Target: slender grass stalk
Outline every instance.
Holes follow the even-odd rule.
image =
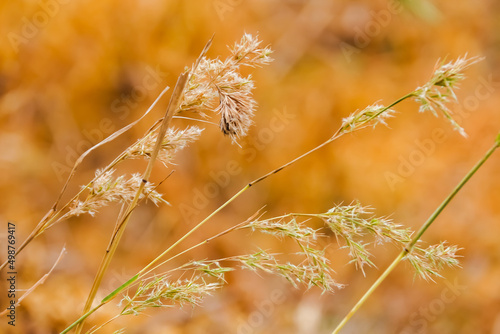
[[[500,133],[496,139],[495,143],[480,160],[466,175],[422,226],[411,241],[366,292],[343,319],[332,333],[333,334],[339,333],[340,331],[350,319],[359,309],[375,290],[385,279],[404,258],[407,255],[412,251],[415,245],[420,239],[425,232],[433,223],[439,215],[455,196],[479,169],[490,157],[499,146],[500,148]]]
[[[100,308],[106,304],[106,302],[101,302],[99,305],[95,306],[95,307],[84,314],[78,319],[64,330],[59,334],[63,334],[67,333],[77,326],[78,324],[82,323],[85,319],[96,311]]]
[[[134,198],[118,221],[116,228],[99,268],[95,278],[84,308],[83,313],[89,312],[105,273],[112,259],[131,216],[132,211],[136,208],[145,185],[149,182],[153,167],[161,147],[162,140],[165,135],[171,119],[175,111],[179,106],[184,89],[189,77],[189,72],[185,72],[179,77],[174,90],[164,118],[159,131],[156,144],[152,152],[151,157],[144,173],[142,181],[138,188]],[[76,334],[80,333],[84,324],[83,320],[76,329]]]

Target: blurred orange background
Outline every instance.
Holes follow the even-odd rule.
[[[444,119],[418,112],[418,104],[408,101],[398,105],[388,127],[381,126],[348,135],[254,187],[230,205],[182,246],[181,250],[245,219],[265,205],[266,217],[292,212],[322,213],[336,204],[355,201],[374,207],[377,215],[390,215],[397,222],[417,230],[493,142],[500,129],[500,71],[500,3],[493,1],[389,1],[336,1],[306,0],[108,1],[26,0],[0,2],[0,26],[4,38],[0,46],[0,208],[1,262],[6,256],[7,221],[15,222],[18,245],[27,236],[56,200],[71,162],[89,146],[140,116],[167,85],[173,87],[180,72],[194,61],[209,38],[216,33],[208,57],[225,59],[228,48],[246,32],[257,36],[273,48],[275,61],[269,66],[252,70],[259,106],[249,136],[236,145],[209,124],[200,139],[176,157],[175,173],[159,188],[172,206],[141,205],[133,216],[98,297],[104,297],[249,182],[328,139],[348,114],[373,103],[388,104],[428,81],[437,59],[482,55],[486,59],[468,70],[458,93],[459,103],[450,106],[470,137],[462,138]],[[432,244],[444,240],[461,247],[461,269],[445,270],[435,284],[415,279],[408,264],[400,265],[357,313],[341,333],[500,333],[500,151],[473,177],[423,237]],[[103,334],[125,327],[128,333],[329,333],[399,252],[393,247],[377,247],[374,251],[376,268],[367,269],[365,277],[347,262],[346,252],[333,245],[331,254],[336,279],[348,286],[332,295],[320,295],[320,290],[297,290],[280,278],[241,271],[228,274],[228,286],[206,299],[202,306],[151,310],[146,315],[124,317],[104,328]],[[0,319],[0,333],[58,333],[78,317],[112,231],[119,206],[111,206],[92,219],[84,215],[53,227],[29,245],[17,258],[18,289],[28,289],[50,269],[64,245],[68,251],[48,279],[22,302],[18,310],[15,329],[7,325],[7,318]],[[83,162],[67,193],[72,194],[162,116],[169,99],[164,97],[151,115],[119,140],[98,149]],[[178,261],[233,256],[259,247],[286,252],[286,243],[245,233],[220,238]],[[242,168],[231,175],[229,185],[220,183],[205,202],[201,196],[232,161]],[[120,310],[114,304],[93,316],[86,325],[99,325]],[[152,174],[155,181],[163,179],[170,171],[159,164]],[[128,163],[125,172],[143,172],[145,163]],[[3,272],[0,305],[5,309],[8,300]],[[436,130],[445,134],[443,140],[424,147]],[[181,127],[190,122],[175,119],[173,125]],[[194,208],[189,216],[181,212],[181,207]],[[399,175],[396,181],[387,175]]]

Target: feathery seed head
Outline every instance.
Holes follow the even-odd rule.
[[[268,273],[276,274],[283,277],[288,281],[296,288],[301,284],[305,285],[308,289],[314,286],[321,288],[325,292],[333,292],[335,288],[342,288],[343,286],[335,281],[331,276],[330,269],[327,263],[329,261],[322,256],[316,256],[313,260],[309,257],[303,262],[297,265],[289,262],[285,263],[280,263],[275,256],[262,250],[255,253],[236,257],[235,260],[241,263],[243,268],[254,271],[261,270]]]
[[[328,227],[330,228],[337,238],[343,239],[350,253],[349,254],[359,269],[363,270],[364,265],[374,266],[370,259],[371,253],[365,248],[372,243],[378,244],[387,242],[391,242],[402,247],[411,240],[411,232],[400,225],[394,223],[389,219],[385,217],[374,217],[372,208],[362,206],[358,201],[350,205],[338,205],[328,211],[327,213],[318,215],[318,217],[323,219]],[[375,239],[370,242],[364,241],[364,235],[371,235]]]
[[[234,61],[243,65],[250,66],[258,66],[265,65],[269,64],[273,59],[269,56],[272,54],[272,50],[268,47],[263,48],[259,48],[261,42],[258,38],[258,36],[255,37],[250,34],[245,33],[240,41],[236,43],[230,50]]]
[[[172,163],[173,158],[176,153],[186,147],[190,143],[198,139],[203,130],[195,126],[191,126],[182,130],[171,128],[168,129],[162,141],[159,153],[157,159],[162,162],[165,166]],[[156,144],[159,129],[157,129],[148,133],[139,141],[128,149],[126,158],[134,159],[135,158],[144,157],[149,158],[151,155]]]
[[[189,279],[180,279],[176,281],[171,281],[168,276],[162,276],[151,279],[146,279],[141,282],[133,297],[128,296],[124,296],[120,304],[125,304],[125,305],[120,315],[126,315],[130,314],[137,315],[148,308],[155,307],[170,307],[174,304],[181,304],[179,305],[189,304],[194,306],[200,304],[204,297],[208,296],[215,290],[219,289],[222,284],[218,282],[214,283],[209,283],[204,280],[202,276],[195,276]]]
[[[106,171],[96,170],[96,179],[88,186],[83,187],[89,190],[87,197],[83,200],[77,198],[71,204],[68,212],[64,215],[64,219],[73,216],[78,216],[81,214],[87,213],[93,216],[101,208],[113,202],[123,202],[128,203],[132,201],[137,192],[142,181],[142,177],[138,174],[133,174],[128,180],[122,175],[116,178],[113,177],[114,169]],[[161,202],[168,204],[162,197],[162,195],[156,191],[153,184],[148,182],[144,187],[143,192],[140,198],[145,196],[157,205]]]
[[[466,55],[453,62],[443,64],[443,62],[438,62],[431,78],[425,85],[416,89],[413,93],[414,98],[420,105],[419,112],[430,111],[437,117],[439,112],[443,114],[453,126],[462,136],[467,137],[464,129],[453,119],[451,110],[446,105],[450,97],[458,103],[454,89],[458,88],[458,83],[465,78],[463,71],[472,65],[484,59],[480,57],[473,57],[468,59]]]
[[[278,238],[287,237],[291,238],[299,242],[299,243],[310,244],[314,243],[321,234],[316,230],[305,225],[293,218],[289,220],[281,218],[277,219],[255,220],[246,225],[253,230],[277,236]]]
[[[200,60],[198,66],[192,73],[188,87],[183,96],[183,100],[178,112],[186,111],[195,112],[204,117],[209,110],[219,114],[221,118],[219,123],[221,131],[235,142],[238,138],[247,134],[249,128],[252,124],[252,120],[257,104],[252,96],[253,84],[251,76],[243,77],[240,73],[240,66],[256,67],[270,63],[272,60],[270,56],[272,52],[268,47],[260,48],[261,41],[249,34],[245,34],[239,42],[229,48],[231,55],[223,61],[218,59],[211,60],[204,57]]]
[[[370,126],[374,127],[379,124],[383,124],[387,126],[386,120],[394,116],[395,111],[384,106],[376,104],[371,105],[360,111],[356,111],[347,117],[342,120],[341,132],[348,133],[365,127]]]
[[[245,82],[237,85],[221,87],[217,87],[219,95],[220,102],[219,106],[214,110],[219,113],[220,113],[221,117],[219,124],[221,130],[225,135],[229,135],[234,142],[238,137],[246,135],[249,128],[253,122],[252,120],[256,104],[255,100],[251,97],[251,90],[253,86],[252,82],[249,80]]]
[[[439,271],[443,269],[444,266],[453,267],[460,267],[460,263],[456,258],[461,257],[455,253],[460,250],[456,245],[448,246],[445,241],[436,245],[432,245],[426,248],[415,247],[403,258],[409,261],[415,270],[415,274],[427,281],[433,281],[433,277],[442,277]]]

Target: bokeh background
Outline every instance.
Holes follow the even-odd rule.
[[[368,129],[345,137],[249,190],[189,240],[184,248],[249,217],[264,205],[267,217],[291,212],[324,212],[337,203],[349,203],[357,199],[402,224],[417,229],[491,145],[500,128],[500,32],[500,4],[496,1],[431,1],[211,0],[187,1],[175,0],[113,1],[22,0],[0,2],[0,185],[1,257],[6,259],[6,221],[14,221],[19,245],[56,200],[71,162],[88,146],[140,116],[166,85],[173,86],[179,73],[195,60],[206,41],[216,33],[209,57],[227,56],[227,46],[240,39],[244,32],[256,34],[276,51],[272,65],[252,71],[256,84],[255,96],[259,104],[254,126],[239,148],[208,124],[200,140],[176,156],[175,172],[160,189],[172,206],[141,205],[133,217],[103,285],[100,298],[111,291],[250,181],[326,140],[348,114],[375,102],[387,104],[427,81],[438,59],[452,59],[467,54],[486,58],[469,69],[458,93],[460,103],[450,106],[469,135],[465,140],[443,119],[418,112],[418,106],[410,101],[400,104],[388,128]],[[473,177],[424,236],[426,242],[448,241],[460,246],[462,269],[444,270],[444,278],[431,283],[415,279],[409,265],[400,265],[345,327],[343,333],[500,333],[500,156],[496,155]],[[329,333],[397,254],[395,247],[377,247],[374,251],[377,268],[368,269],[365,277],[347,262],[345,251],[332,244],[329,251],[338,281],[348,285],[331,296],[316,290],[297,290],[280,278],[237,271],[228,275],[228,287],[208,298],[202,306],[156,310],[143,316],[122,318],[103,329],[104,334],[125,327],[128,333]],[[17,258],[18,289],[28,289],[50,269],[65,244],[66,254],[51,275],[18,308],[16,328],[7,326],[5,317],[0,320],[0,333],[58,333],[78,316],[110,235],[119,206],[102,210],[93,220],[85,215],[56,226],[37,239]],[[118,141],[98,149],[85,160],[67,193],[75,193],[92,175],[137,138],[163,113],[169,98],[163,98],[151,116]],[[289,246],[273,239],[242,233],[221,238],[179,260],[214,258],[240,254],[258,247],[287,252]],[[207,201],[201,195],[219,174],[225,172],[230,161],[242,168],[225,184],[219,185]],[[112,317],[119,309],[113,305],[94,316],[88,323],[95,326]],[[158,164],[153,179],[160,180],[170,171]],[[138,162],[126,166],[124,172],[142,171],[145,164]],[[3,273],[0,303],[4,309],[7,299]],[[422,148],[438,130],[444,139]],[[175,126],[185,126],[186,121],[174,120]],[[186,216],[180,208],[192,208]],[[280,129],[269,131],[277,121]]]

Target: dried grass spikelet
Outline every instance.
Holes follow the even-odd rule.
[[[225,274],[231,271],[233,271],[236,269],[229,267],[225,267],[220,264],[221,259],[219,260],[213,260],[209,261],[205,260],[202,261],[192,260],[179,268],[185,270],[191,270],[195,272],[199,272],[208,277],[212,277],[218,280],[218,281],[226,283]]]
[[[282,239],[286,237],[291,238],[302,244],[314,244],[317,239],[323,235],[317,230],[307,226],[293,217],[288,220],[284,218],[280,217],[276,219],[254,220],[244,227],[249,228],[253,231],[258,231],[262,233],[273,235],[280,239]]]
[[[254,114],[256,103],[251,96],[251,90],[253,87],[251,80],[235,86],[216,87],[219,94],[220,104],[215,110],[216,112],[220,113],[221,117],[219,124],[220,129],[225,135],[229,135],[233,140],[241,136],[245,136],[249,128],[253,123],[252,119]]]
[[[401,248],[406,249],[407,244],[411,241],[412,231],[400,225],[396,224],[386,217],[374,217],[373,210],[369,207],[363,207],[358,201],[352,204],[344,206],[339,205],[333,208],[326,213],[317,216],[324,220],[329,228],[333,231],[338,238],[342,238],[345,242],[347,247],[350,251],[350,255],[358,268],[363,270],[363,265],[374,266],[370,259],[371,254],[365,247],[372,243],[379,244],[387,242],[392,243]],[[403,258],[409,261],[414,268],[417,275],[426,280],[432,280],[432,276],[441,277],[439,271],[446,265],[450,267],[459,266],[456,253],[459,249],[455,246],[447,246],[444,242],[439,244],[430,246],[426,248],[415,247]],[[366,234],[374,237],[374,242],[367,242],[364,238]]]
[[[448,246],[445,241],[438,244],[429,246],[426,248],[414,247],[412,251],[405,256],[404,259],[408,260],[415,270],[415,274],[427,281],[433,281],[433,277],[443,277],[439,272],[444,266],[453,267],[460,267],[460,263],[456,258],[461,257],[455,253],[460,250],[456,245]]]
[[[338,205],[331,209],[327,213],[317,215],[317,217],[323,219],[338,239],[343,239],[346,245],[345,247],[349,249],[349,254],[358,269],[363,270],[364,266],[374,266],[373,262],[370,260],[371,254],[366,247],[372,243],[378,244],[391,242],[403,248],[411,239],[411,231],[408,229],[396,224],[386,217],[374,217],[373,210],[369,207],[363,206],[358,202],[348,205]],[[371,235],[375,239],[372,241],[368,241],[363,238],[367,235]]]
[[[322,251],[316,250],[310,253],[316,255],[313,257],[309,257],[301,263],[295,264],[289,262],[283,263],[279,262],[275,255],[268,253],[263,249],[255,253],[234,257],[233,260],[240,263],[243,269],[248,269],[252,271],[261,271],[280,276],[284,278],[297,288],[299,284],[303,284],[309,289],[315,286],[319,287],[323,292],[332,292],[336,289],[343,288],[343,285],[335,281],[331,275],[331,270],[328,264],[329,260],[323,256]]]
[[[370,126],[374,127],[379,124],[382,124],[387,126],[386,119],[390,118],[394,116],[395,111],[382,105],[373,104],[360,111],[358,110],[354,112],[347,117],[342,119],[342,123],[341,132],[346,133],[361,129]]]
[[[221,130],[225,135],[229,135],[233,141],[242,136],[246,135],[252,123],[252,119],[257,104],[252,95],[252,91],[254,87],[251,76],[243,77],[240,72],[240,66],[257,67],[269,64],[273,59],[269,56],[272,52],[269,47],[260,48],[261,41],[249,34],[244,34],[241,40],[229,48],[231,55],[223,61],[219,59],[210,59],[203,57],[192,73],[190,81],[183,97],[179,112],[187,111],[197,113],[204,117],[210,111],[220,114],[221,118],[219,124]]]
[[[171,164],[175,154],[176,153],[186,147],[190,143],[198,139],[203,130],[195,126],[190,126],[182,130],[173,128],[168,129],[162,141],[159,153],[157,159],[165,165]],[[155,147],[158,135],[158,129],[147,133],[140,141],[130,147],[127,151],[125,158],[134,159],[134,158],[145,157],[149,159],[154,148]]]
[[[291,255],[305,256],[305,260],[297,264],[289,262],[280,262],[276,256],[285,254],[271,254],[263,250],[253,253],[214,260],[192,261],[183,266],[182,269],[200,272],[204,275],[214,278],[221,284],[225,283],[224,274],[228,272],[236,269],[235,266],[221,266],[219,262],[234,263],[242,269],[250,270],[254,272],[263,272],[285,278],[288,281],[297,289],[301,285],[309,289],[315,286],[320,288],[323,293],[330,292],[345,286],[336,282],[331,275],[333,272],[329,265],[329,261],[324,255],[324,251],[304,246],[301,252]]]
[[[472,57],[468,59],[466,55],[452,62],[444,64],[444,61],[438,61],[432,76],[430,80],[424,85],[416,89],[413,94],[416,101],[421,105],[419,111],[422,112],[429,110],[436,116],[441,112],[444,116],[462,136],[467,137],[465,130],[453,119],[453,112],[445,105],[451,99],[458,102],[454,89],[458,88],[458,83],[465,78],[463,71],[472,65],[484,59],[480,57]]]
[[[125,296],[120,303],[124,307],[120,315],[137,315],[143,312],[146,308],[170,307],[176,304],[182,305],[187,304],[194,306],[200,304],[204,297],[208,296],[214,291],[221,288],[222,282],[207,282],[204,278],[205,275],[196,275],[188,279],[171,280],[168,275],[163,275],[141,281],[134,295],[132,296]]]
[[[236,43],[232,48],[229,48],[232,55],[233,61],[239,64],[247,66],[257,67],[269,64],[273,59],[269,57],[272,51],[269,47],[259,48],[261,43],[257,35],[255,38],[253,35],[245,33],[242,37],[240,41]]]
[[[124,174],[116,178],[113,176],[114,170],[112,169],[104,172],[100,170],[96,170],[96,179],[88,186],[84,186],[89,192],[87,196],[84,200],[76,199],[70,204],[69,211],[61,218],[68,218],[72,216],[78,216],[87,213],[93,216],[97,213],[99,209],[114,202],[124,202],[128,203],[132,201],[142,181],[141,175],[137,174],[133,174],[130,178],[126,179]],[[148,182],[145,186],[140,198],[146,197],[156,205],[162,202],[168,204],[156,190],[153,184]]]

